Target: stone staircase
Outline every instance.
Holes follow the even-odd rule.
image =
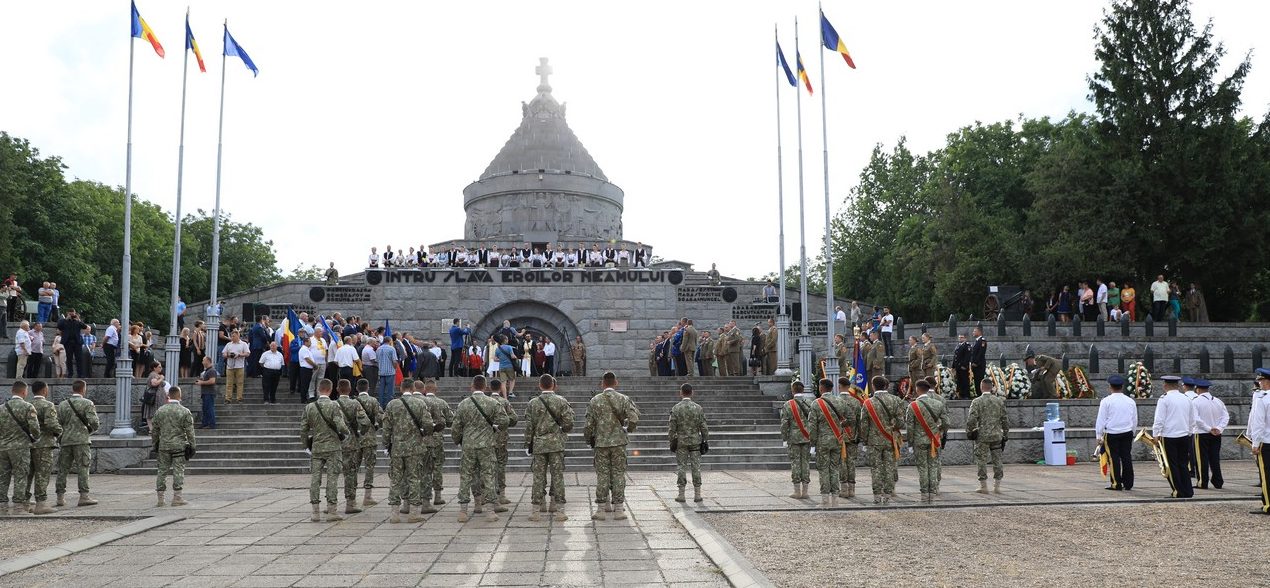
[[[275,474],[308,472],[309,461],[297,435],[301,408],[283,389],[280,397],[285,404],[265,406],[257,403],[261,396],[259,381],[248,381],[246,403],[223,406],[218,400],[218,429],[198,431],[199,453],[186,470],[192,474]],[[705,407],[709,421],[711,452],[702,458],[703,467],[714,469],[774,469],[787,467],[786,454],[779,435],[779,422],[771,397],[763,395],[752,378],[718,378],[695,381],[694,399]],[[629,441],[631,470],[673,470],[675,461],[666,441],[669,411],[678,400],[678,379],[623,378],[619,388],[633,399],[641,411],[640,425]],[[562,378],[558,392],[572,403],[576,414],[575,428],[566,445],[565,466],[573,471],[591,467],[592,455],[582,438],[587,402],[596,388],[595,378]],[[509,449],[509,470],[528,471],[531,462],[523,450],[523,417],[529,401],[536,393],[531,386],[523,385],[512,404],[522,422],[512,428]],[[454,406],[467,394],[467,379],[446,378],[441,381],[439,394]],[[458,471],[459,451],[446,432],[446,471]],[[122,469],[121,473],[144,475],[155,473],[155,459],[148,459],[138,465]],[[380,459],[379,469],[386,471],[387,459]]]

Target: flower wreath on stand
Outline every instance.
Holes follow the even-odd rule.
[[[1007,372],[997,365],[988,365],[985,371],[985,377],[993,383],[993,393],[1003,397],[1007,394],[1008,378]]]
[[[1152,378],[1150,372],[1143,363],[1139,361],[1129,365],[1125,377],[1126,382],[1124,393],[1128,396],[1134,398],[1150,398],[1152,395]]]
[[[1073,398],[1091,399],[1097,397],[1096,392],[1093,386],[1089,380],[1085,369],[1081,366],[1073,365],[1067,371],[1066,375],[1073,393]]]
[[[1066,372],[1059,371],[1056,378],[1056,384],[1058,397],[1062,399],[1070,399],[1074,397],[1075,390],[1070,380],[1069,380]]]
[[[1031,388],[1031,382],[1026,370],[1016,363],[1012,363],[1005,368],[1006,378],[1006,384],[1003,395],[1010,399],[1018,399],[1023,397],[1029,393]]]
[[[954,399],[957,395],[956,383],[954,374],[952,369],[942,364],[937,364],[935,372],[936,391],[947,399]]]

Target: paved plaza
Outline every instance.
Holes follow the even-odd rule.
[[[0,577],[1,586],[129,586],[499,586],[624,585],[725,586],[773,583],[740,555],[756,542],[786,542],[789,536],[753,536],[734,539],[735,548],[706,522],[736,517],[783,517],[787,511],[816,512],[811,501],[790,499],[787,471],[707,471],[703,506],[676,504],[673,473],[632,473],[628,480],[629,521],[591,521],[593,476],[588,472],[568,473],[568,522],[528,522],[529,476],[509,473],[510,511],[494,524],[477,517],[465,524],[456,523],[457,502],[452,500],[421,524],[391,524],[386,502],[336,523],[308,522],[307,476],[192,476],[186,480],[187,508],[154,508],[153,479],[145,476],[94,476],[92,485],[101,505],[85,509],[70,507],[41,521],[70,517],[120,517],[135,533],[43,564]],[[1009,466],[1002,494],[979,495],[973,467],[945,467],[942,499],[932,507],[920,506],[913,468],[902,468],[894,505],[880,510],[870,503],[867,468],[859,472],[861,497],[842,501],[830,520],[845,525],[852,509],[885,516],[884,510],[930,513],[929,520],[939,521],[938,510],[1004,512],[1023,506],[1109,505],[1125,501],[1146,503],[1124,507],[1146,509],[1167,498],[1168,488],[1152,462],[1138,462],[1138,484],[1132,492],[1108,492],[1092,463],[1069,467]],[[1228,462],[1225,490],[1197,491],[1195,499],[1246,512],[1254,506],[1253,469],[1250,461]],[[451,499],[458,477],[450,475],[445,481]],[[20,560],[19,553],[6,553],[6,564]],[[948,529],[932,523],[930,533],[947,533]],[[720,530],[735,531],[735,525],[719,521]],[[1249,516],[1249,527],[1263,523]]]

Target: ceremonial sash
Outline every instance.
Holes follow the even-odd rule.
[[[836,410],[831,416],[831,408],[824,398],[818,398],[817,402],[821,410],[824,417],[829,424],[832,431],[840,446],[841,455],[845,458],[845,447],[842,430],[839,427],[836,416]]]
[[[934,433],[926,421],[922,413],[919,402],[915,400],[910,405],[914,413],[916,419],[923,429],[926,435],[931,441],[930,454],[932,458],[936,456],[940,447],[940,437]]]
[[[810,436],[800,414],[796,400],[792,399],[788,401],[791,411],[791,413],[798,428],[804,437],[806,439],[810,441]]]
[[[897,460],[899,456],[899,448],[897,442],[890,432],[882,423],[875,409],[871,397],[865,400],[864,405],[875,427],[883,437],[890,442],[894,450]]]

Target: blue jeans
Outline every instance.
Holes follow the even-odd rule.
[[[379,402],[383,408],[393,399],[395,384],[395,374],[379,375],[378,392]]]
[[[214,393],[210,394],[205,394],[201,396],[202,402],[201,425],[212,428],[216,428],[215,399],[216,397]]]
[[[44,323],[48,322],[50,312],[52,308],[52,304],[50,303],[39,302],[37,312],[37,321],[40,323]]]

